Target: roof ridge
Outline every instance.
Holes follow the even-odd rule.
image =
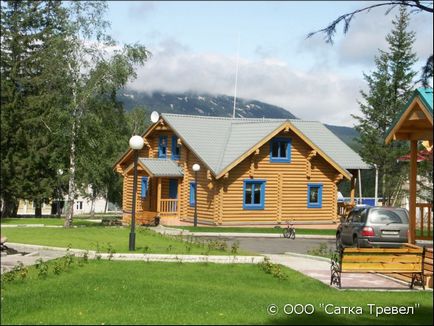
[[[190,114],[186,114],[166,113],[162,113],[162,116],[183,117],[193,118],[198,119],[210,119],[223,120],[227,120],[238,123],[247,122],[260,122],[265,121],[263,122],[284,121],[291,121],[295,120],[299,121],[301,119],[296,119],[274,118],[248,118],[244,117],[240,118],[241,117],[234,118],[230,117],[214,116],[194,115]]]
[[[230,136],[232,132],[232,127],[233,123],[230,123],[229,130],[226,135],[224,143],[223,149],[220,154],[217,167],[218,167],[218,171],[222,170],[221,169],[221,165],[223,161],[224,157],[225,152],[226,154],[227,147],[230,137]]]

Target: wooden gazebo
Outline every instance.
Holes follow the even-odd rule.
[[[395,140],[409,140],[411,145],[410,158],[409,191],[409,213],[410,217],[409,230],[409,242],[414,244],[416,239],[416,209],[417,205],[416,200],[417,190],[416,185],[418,152],[418,142],[423,141],[428,148],[432,148],[433,136],[433,88],[417,88],[401,112],[396,118],[395,122],[388,131],[385,141],[387,144]],[[428,210],[428,231],[432,234],[431,227],[432,203],[425,205]],[[423,220],[421,225],[423,229]]]

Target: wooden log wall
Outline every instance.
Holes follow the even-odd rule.
[[[317,221],[328,222],[335,221],[337,217],[337,184],[342,178],[335,169],[301,139],[291,131],[285,131],[275,137],[291,137],[291,163],[270,163],[270,142],[265,144],[248,157],[242,161],[225,176],[218,180],[214,178],[203,163],[185,146],[181,144],[180,164],[184,171],[184,176],[180,181],[178,196],[180,208],[180,215],[182,219],[192,220],[194,215],[194,207],[190,207],[190,182],[194,182],[194,172],[191,165],[198,163],[202,166],[198,174],[198,212],[199,222],[219,225],[224,224],[275,223],[284,222],[290,219],[301,222],[306,221]],[[243,185],[244,179],[265,179],[265,208],[261,210],[243,210]],[[158,154],[159,136],[167,136],[167,158],[171,158],[172,137],[173,133],[168,129],[153,132],[148,138],[149,147],[145,149],[148,153],[154,153],[155,158]],[[323,185],[321,208],[307,208],[308,183],[319,183]],[[124,177],[124,189],[123,206],[126,211],[131,211],[132,173]],[[169,190],[169,178],[162,178],[162,198],[168,198]],[[155,180],[150,177],[150,196],[156,197]],[[138,184],[138,196],[140,196],[141,181],[139,177]],[[144,210],[147,205],[141,205],[138,209]],[[156,208],[148,203],[148,207]]]
[[[338,172],[324,159],[318,155],[312,156],[312,149],[291,131],[280,133],[277,137],[287,137],[292,139],[291,158],[291,163],[270,163],[270,142],[264,144],[259,150],[257,166],[253,172],[254,179],[266,179],[265,194],[265,208],[261,210],[243,210],[243,183],[245,179],[249,179],[252,174],[251,160],[247,158],[230,171],[227,180],[223,178],[218,180],[218,184],[223,188],[222,200],[223,204],[222,211],[222,224],[229,223],[269,222],[274,223],[291,219],[295,221],[324,221],[328,222],[335,221],[337,217],[336,205],[337,199],[336,183]],[[323,185],[321,208],[307,208],[308,183],[319,183]],[[310,179],[307,174],[306,163],[310,154]]]

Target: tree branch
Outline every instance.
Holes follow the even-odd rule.
[[[326,33],[325,39],[326,43],[333,44],[333,38],[336,32],[337,25],[344,21],[344,35],[348,32],[351,22],[354,16],[362,12],[369,11],[374,8],[386,6],[392,6],[385,12],[386,16],[395,6],[399,5],[418,8],[420,10],[428,12],[433,13],[433,8],[424,5],[418,0],[407,1],[403,0],[398,0],[394,1],[389,1],[380,3],[359,9],[349,13],[344,14],[335,19],[331,24],[324,28],[314,32],[309,33],[306,38],[309,38],[316,34],[321,33]],[[427,2],[432,4],[432,1],[427,1]]]

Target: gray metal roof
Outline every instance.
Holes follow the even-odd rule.
[[[308,138],[329,157],[339,165],[346,170],[359,169],[371,169],[371,167],[363,161],[359,155],[353,150],[331,131],[320,122],[313,121],[291,120],[289,121]]]
[[[311,121],[276,119],[256,119],[213,117],[171,114],[163,113],[162,116],[167,123],[175,132],[208,167],[215,176],[219,174],[268,135],[288,121],[292,124],[331,159],[344,169],[370,169],[368,165],[363,162],[359,155],[355,152],[320,122]]]
[[[139,158],[140,163],[144,165],[146,169],[150,172],[152,176],[161,177],[183,177],[183,171],[181,167],[174,161],[169,159],[165,159],[143,158]]]

